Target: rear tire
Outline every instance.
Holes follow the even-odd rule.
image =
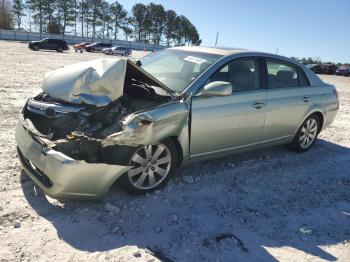
[[[63,53],[63,48],[62,47],[58,47],[56,51],[61,53],[62,51]]]
[[[155,145],[141,146],[133,151],[129,159],[129,165],[135,166],[126,173],[122,175],[118,181],[123,189],[132,194],[137,195],[143,194],[155,191],[163,188],[174,175],[179,162],[177,149],[174,143],[171,139],[167,139]]]
[[[313,145],[317,139],[317,137],[321,129],[321,122],[320,118],[316,114],[312,114],[303,122],[290,145],[291,149],[297,152],[305,152],[309,150]]]
[[[129,55],[128,51],[127,53],[126,51],[125,56],[128,57]]]

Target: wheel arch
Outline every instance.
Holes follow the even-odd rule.
[[[169,140],[174,144],[178,154],[178,159],[177,168],[181,166],[184,158],[183,149],[179,140],[179,137],[175,136],[171,136],[162,140],[162,141]],[[119,183],[120,179],[125,173],[124,173],[121,175],[116,177],[110,181],[106,187],[101,195],[101,197],[104,197],[111,189],[114,185]]]
[[[320,132],[322,130],[324,122],[324,116],[320,111],[316,111],[314,112],[308,116],[315,115],[319,118],[320,122],[320,127],[318,132]]]
[[[167,138],[167,139],[171,140],[174,144],[178,152],[176,153],[180,154],[178,156],[178,160],[177,167],[180,167],[183,161],[183,150],[181,145],[177,136],[171,136]],[[166,140],[165,138],[164,140]]]
[[[312,115],[317,115],[321,122],[320,127],[318,132],[320,132],[322,130],[324,122],[324,116],[322,112],[320,111],[322,110],[314,110],[310,112],[309,111],[299,124],[295,132],[294,133],[294,134],[298,134],[297,133],[299,129],[306,119]]]

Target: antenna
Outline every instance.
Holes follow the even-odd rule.
[[[215,45],[216,48],[218,40],[219,32],[217,32],[216,36]]]

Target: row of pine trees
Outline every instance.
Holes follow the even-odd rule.
[[[160,4],[151,3],[147,5],[140,3],[135,4],[130,11],[126,10],[120,2],[116,1],[110,3],[104,0],[12,0],[11,7],[12,22],[10,26],[20,30],[24,28],[24,21],[26,21],[26,27],[33,31],[44,33],[66,34],[105,39],[116,39],[120,38],[128,40],[132,39],[136,41],[159,45],[161,44],[169,46],[174,45],[200,45],[201,41],[196,27],[184,15],[178,15],[174,10],[167,10]],[[11,0],[0,0],[5,2]]]

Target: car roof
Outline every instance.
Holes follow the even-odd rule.
[[[173,49],[182,50],[186,51],[201,52],[220,55],[226,56],[239,53],[246,52],[252,52],[251,50],[240,48],[220,47],[215,47],[197,46],[181,46],[177,47],[170,48]]]
[[[263,52],[252,50],[241,48],[219,47],[215,47],[195,46],[183,46],[179,47],[174,47],[169,49],[183,50],[185,51],[200,52],[219,55],[224,56],[230,56],[240,54],[244,54],[248,56],[258,56],[267,57],[273,59],[278,59],[290,62],[295,64],[299,64],[300,65],[301,63],[294,59],[279,55],[265,52]]]

